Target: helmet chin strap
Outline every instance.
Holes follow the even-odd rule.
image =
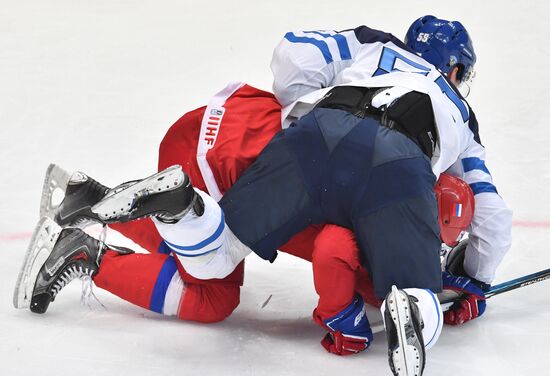
[[[458,68],[453,67],[448,73],[447,76],[455,85],[460,93],[466,99],[470,93],[474,78],[475,78],[475,71],[471,67],[466,73],[465,71],[461,80],[457,79],[458,72]]]
[[[467,98],[470,93],[476,74],[472,66],[468,71],[464,73],[464,76],[460,83],[458,87],[459,90],[461,95],[465,98]]]
[[[470,93],[471,89],[470,83],[466,82],[462,82],[458,87],[458,89],[463,98],[467,98]]]

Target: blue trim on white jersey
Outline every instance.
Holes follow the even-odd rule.
[[[174,275],[177,271],[177,266],[174,257],[170,256],[165,260],[157,278],[153,291],[150,302],[150,310],[156,312],[163,313],[163,309],[165,300],[166,293],[170,283]]]
[[[306,31],[303,33],[311,33],[319,35],[325,38],[331,38],[335,39],[336,42],[339,49],[340,56],[341,60],[349,60],[352,58],[351,54],[347,40],[344,35],[336,34],[333,35],[325,33],[322,33],[318,31]]]
[[[475,157],[469,157],[461,160],[464,170],[464,172],[468,172],[474,170],[480,170],[490,175],[490,173],[488,169],[485,165],[484,161],[479,158]]]
[[[177,245],[164,240],[172,249],[187,251],[196,251],[201,249],[207,246],[215,241],[219,238],[223,231],[225,227],[225,219],[223,211],[221,213],[221,219],[218,227],[212,235],[204,240],[194,245],[186,246]]]
[[[492,193],[496,193],[498,194],[496,187],[491,183],[487,182],[478,182],[476,183],[472,183],[468,185],[472,188],[474,195],[481,193],[485,193],[489,192]]]
[[[394,67],[398,59],[412,67],[417,69],[420,71],[412,73],[417,73],[426,76],[430,73],[430,68],[423,65],[407,58],[398,52],[392,49],[387,47],[383,47],[378,66],[378,68],[373,75],[372,77],[396,71],[402,71]]]
[[[469,121],[469,114],[468,109],[462,101],[462,96],[453,89],[448,83],[447,79],[442,75],[434,81],[440,88],[445,95],[451,100],[460,111],[463,122],[466,123]]]
[[[315,45],[321,52],[327,64],[333,63],[332,55],[327,44],[323,41],[315,39],[316,38],[300,37],[296,36],[293,32],[286,33],[284,38],[288,40],[289,42],[294,43],[307,43]]]

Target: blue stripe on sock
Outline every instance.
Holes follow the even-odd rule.
[[[185,257],[197,257],[205,255],[216,251],[221,248],[221,245],[213,249],[203,252],[199,254],[191,254],[179,252],[175,250],[171,250],[178,255]]]
[[[496,188],[493,184],[486,182],[477,182],[479,183],[475,183],[469,184],[473,191],[474,195],[481,193],[490,192],[499,194],[498,193]]]
[[[485,165],[484,161],[479,158],[475,157],[468,157],[470,158],[466,158],[462,159],[462,163],[464,170],[464,172],[468,172],[474,170],[480,170],[490,175],[490,173],[488,169]]]
[[[166,293],[173,276],[177,271],[177,266],[174,258],[170,255],[165,261],[163,265],[157,278],[150,302],[150,310],[159,313],[163,313],[163,309],[165,300]]]
[[[217,240],[222,233],[225,227],[225,220],[223,210],[221,213],[221,220],[218,227],[212,235],[206,239],[194,245],[188,246],[182,246],[171,243],[166,240],[163,240],[171,247],[179,250],[186,251],[195,251],[205,247],[213,242]]]

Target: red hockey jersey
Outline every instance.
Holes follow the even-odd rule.
[[[281,129],[281,106],[272,94],[241,83],[231,83],[211,99],[208,105],[185,114],[169,129],[160,146],[159,159],[159,171],[175,164],[182,164],[183,169],[190,177],[193,186],[207,192],[218,201],[250,165],[275,134]]]

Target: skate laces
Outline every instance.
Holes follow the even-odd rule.
[[[87,267],[83,267],[80,265],[73,264],[65,270],[54,284],[51,290],[52,296],[53,298],[67,285],[74,279],[80,279],[82,282],[82,292],[80,300],[81,304],[91,309],[93,308],[90,303],[92,296],[98,304],[105,309],[106,308],[97,297],[93,291],[93,284],[92,275],[94,274],[94,270]]]
[[[67,285],[74,279],[82,279],[84,280],[86,276],[91,282],[91,277],[94,272],[95,271],[87,267],[82,268],[82,265],[73,264],[65,269],[58,279],[56,280],[51,289],[52,297],[54,297]]]
[[[81,278],[82,282],[82,292],[80,301],[82,306],[87,306],[92,311],[91,301],[92,296],[96,302],[103,308],[107,310],[104,304],[98,298],[93,291],[93,281],[90,275],[85,275]]]
[[[93,291],[93,282],[92,278],[93,270],[92,273],[85,274],[81,276],[82,284],[81,305],[87,306],[91,311],[92,307],[90,303],[92,296],[98,304],[106,310],[106,308],[97,297]],[[105,243],[107,235],[107,225],[103,224],[102,229],[98,237],[99,244],[99,255],[102,251],[101,247],[102,248]]]

